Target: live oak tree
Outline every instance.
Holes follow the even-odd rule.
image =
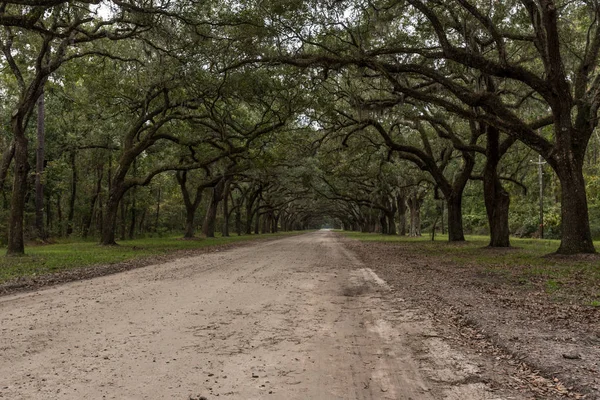
[[[11,72],[20,92],[13,102],[10,121],[14,150],[12,154],[14,170],[7,254],[14,255],[24,254],[23,217],[29,167],[27,128],[45,84],[52,74],[70,60],[88,56],[108,56],[107,52],[100,46],[99,42],[129,38],[144,30],[144,25],[124,9],[114,9],[115,13],[107,19],[101,18],[89,2],[41,1],[30,4],[18,2],[1,2],[0,7],[0,45],[3,55],[2,62]]]
[[[448,213],[451,240],[461,240],[466,232],[490,227],[490,246],[510,246],[509,233],[528,235],[537,230],[538,178],[537,153],[548,162],[541,180],[546,192],[547,234],[557,237],[562,229],[561,253],[593,252],[586,200],[597,223],[597,166],[600,144],[594,132],[597,121],[598,6],[584,1],[513,0],[495,4],[477,0],[428,1],[346,0],[291,2],[274,1],[226,3],[192,2],[76,2],[38,0],[5,2],[0,5],[1,93],[0,186],[3,218],[9,220],[9,254],[21,254],[25,227],[34,232],[35,192],[29,166],[36,157],[29,144],[35,136],[35,104],[45,90],[45,155],[39,158],[39,184],[44,183],[44,228],[49,235],[94,235],[103,230],[103,244],[140,233],[183,229],[187,236],[193,235],[197,213],[213,226],[208,231],[268,232],[328,224],[385,233],[418,233],[421,222],[434,226],[440,215]]]
[[[600,45],[598,5],[577,0],[564,5],[548,0],[494,3],[460,0],[442,3],[407,0],[387,5],[371,2],[361,7],[350,1],[324,5],[319,17],[315,7],[312,12],[303,7],[303,18],[282,17],[278,29],[285,32],[286,42],[300,44],[280,47],[278,53],[267,49],[256,61],[286,63],[302,67],[320,67],[326,70],[344,68],[351,65],[366,68],[389,79],[396,93],[439,106],[468,120],[480,121],[516,138],[542,155],[556,172],[562,184],[562,241],[558,252],[568,254],[594,251],[589,227],[588,208],[582,169],[588,141],[597,124],[598,102],[596,96],[600,82],[595,76]],[[457,64],[483,76],[501,80],[497,90],[491,91],[476,82],[462,80],[443,69],[455,70]],[[547,109],[540,115],[532,115],[531,110],[541,103]],[[540,128],[553,125],[553,140]],[[291,22],[307,26],[315,25],[314,29],[304,29]]]
[[[597,124],[599,79],[596,72],[600,47],[600,28],[598,20],[600,9],[597,4],[577,1],[564,4],[549,0],[504,2],[491,8],[487,3],[463,0],[436,5],[418,0],[408,0],[407,3],[424,16],[432,28],[435,45],[419,49],[411,48],[397,49],[399,54],[411,55],[427,60],[445,60],[463,65],[487,75],[505,80],[510,90],[483,91],[447,79],[431,68],[419,68],[416,63],[402,66],[394,72],[415,71],[429,77],[439,83],[465,106],[420,93],[422,98],[443,104],[453,111],[485,122],[515,137],[542,155],[557,174],[562,186],[562,240],[558,253],[570,254],[595,251],[591,238],[585,184],[582,168],[588,143]],[[529,93],[532,98],[546,105],[548,114],[536,119],[513,105],[510,85],[516,86],[519,91]],[[544,118],[553,124],[553,139],[535,129],[543,123]],[[474,115],[473,107],[483,110],[482,115]],[[459,14],[462,21],[461,26],[457,26]],[[509,11],[511,15],[510,21],[505,18]]]

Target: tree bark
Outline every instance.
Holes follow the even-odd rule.
[[[123,185],[117,185],[114,181],[109,193],[109,197],[107,201],[105,213],[103,220],[103,225],[101,243],[103,245],[113,246],[117,244],[115,239],[115,235],[119,205],[126,190]]]
[[[258,211],[257,210],[256,212],[255,223],[254,230],[254,234],[258,235],[260,232],[260,221],[261,217]],[[257,209],[258,210],[258,206]]]
[[[121,240],[125,240],[126,238],[127,212],[128,204],[128,201],[124,200],[130,196],[124,196],[120,203],[120,232],[119,239]]]
[[[447,222],[448,236],[448,241],[465,241],[464,235],[462,215],[462,199],[465,187],[471,177],[471,174],[475,165],[475,160],[473,156],[463,154],[464,165],[462,170],[454,180],[453,184],[447,184],[441,180],[437,183],[443,183],[441,186],[446,202],[448,210],[448,218]]]
[[[388,222],[388,226],[387,233],[390,235],[397,235],[396,221],[395,220],[396,209],[395,206],[393,210],[388,212],[386,217]]]
[[[259,206],[255,208],[254,207],[255,202],[257,201],[261,191],[260,187],[252,193],[246,199],[246,234],[250,235],[252,232],[252,223],[254,216],[254,214],[258,212]]]
[[[449,241],[465,241],[464,235],[462,219],[462,190],[461,192],[452,194],[446,199],[448,211],[448,223],[447,225],[448,229]]]
[[[11,203],[11,207],[9,219],[9,231],[8,238],[7,255],[24,255],[24,236],[23,223],[25,203],[25,197],[27,189],[27,178],[29,170],[28,155],[28,141],[23,131],[13,122],[13,130],[15,137],[14,164],[15,163]]]
[[[195,215],[202,199],[202,193],[205,187],[202,185],[197,187],[195,196],[192,200],[187,185],[187,171],[182,171],[175,174],[180,187],[184,201],[186,212],[186,216],[184,238],[189,239],[193,238],[195,234]]]
[[[189,239],[194,238],[195,234],[195,217],[196,209],[194,208],[186,208],[186,216],[185,225],[184,238]]]
[[[386,213],[382,211],[380,211],[379,220],[379,224],[381,228],[381,234],[386,235],[388,234],[388,221],[386,215]]]
[[[11,141],[5,150],[2,155],[2,159],[0,162],[0,191],[3,191],[7,175],[11,164],[14,157],[15,149],[14,142]]]
[[[509,214],[510,200],[510,196],[507,191],[503,188],[502,184],[496,173],[491,176],[486,177],[487,171],[484,177],[484,197],[490,232],[490,240],[489,247],[510,247]]]
[[[445,209],[444,202],[442,202],[440,206],[441,208],[441,213],[440,211],[441,219],[440,217],[441,229],[441,233],[442,235],[446,234],[446,232],[444,218]]]
[[[272,230],[271,228],[271,233],[278,233],[278,227],[279,221],[281,214],[277,214],[276,216],[274,213],[273,221]]]
[[[248,202],[246,204],[246,218],[245,233],[248,235],[252,234],[252,230],[253,212],[253,205]]]
[[[229,182],[226,182],[222,197],[223,205],[223,219],[222,236],[225,237],[229,237],[229,219],[230,215],[229,210],[229,205],[228,201],[229,197]]]
[[[269,218],[269,214],[265,213],[264,212],[261,222],[260,233],[262,234],[269,233],[268,224]]]
[[[562,230],[561,243],[557,253],[568,255],[582,253],[595,253],[595,249],[592,240],[589,222],[588,206],[586,192],[586,188],[582,170],[582,164],[571,159],[571,161],[565,160],[563,165],[556,169],[561,185],[561,212]]]
[[[423,200],[421,199],[415,194],[410,196],[408,201],[408,205],[410,212],[410,230],[409,235],[412,237],[416,237],[421,236],[421,221],[420,210]]]
[[[221,179],[213,188],[211,197],[208,208],[203,225],[202,230],[203,234],[207,237],[215,237],[215,230],[217,210],[219,204],[223,198],[223,194],[225,183],[225,179]]]
[[[487,127],[487,136],[486,159],[483,176],[484,198],[490,232],[490,240],[489,247],[510,247],[509,215],[510,199],[509,193],[504,189],[498,173],[498,165],[502,156],[500,149],[499,136],[499,131],[493,127]]]
[[[241,204],[238,204],[235,211],[235,223],[237,237],[242,235],[242,229],[241,210]]]
[[[406,200],[404,196],[402,195],[397,195],[397,205],[399,220],[399,235],[402,236],[406,236],[407,231],[406,230],[406,213],[407,209]]]

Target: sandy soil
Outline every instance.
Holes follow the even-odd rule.
[[[362,242],[345,238],[341,240],[348,249],[373,270],[411,304],[416,304],[438,322],[437,329],[465,351],[484,354],[499,362],[491,367],[504,371],[499,375],[511,377],[504,384],[519,390],[526,389],[534,393],[536,398],[600,399],[600,308],[585,306],[570,301],[553,299],[542,287],[519,285],[501,275],[486,273],[482,267],[475,264],[459,265],[438,256],[416,253],[410,243],[392,243]],[[501,258],[505,255],[502,251],[486,249]]]
[[[343,246],[342,240],[329,231],[320,232],[183,259],[116,274],[0,298],[0,398],[13,399],[275,399],[528,399],[534,396],[525,390],[514,391],[507,383],[510,373],[497,359],[465,349],[447,337],[453,333],[430,313],[405,298]]]

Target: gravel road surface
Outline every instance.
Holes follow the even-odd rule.
[[[65,284],[41,291],[0,297],[0,398],[11,399],[245,399],[505,399],[501,388],[493,388],[481,381],[478,364],[437,334],[434,322],[417,308],[405,306],[402,294],[395,292],[367,266],[363,264],[329,230],[183,259],[89,280]]]

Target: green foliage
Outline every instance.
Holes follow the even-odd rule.
[[[295,221],[338,221],[368,230],[382,230],[381,214],[394,215],[396,206],[410,198],[422,201],[421,222],[426,232],[436,223],[440,230],[443,198],[452,192],[470,158],[475,165],[463,197],[463,224],[466,232],[480,234],[489,230],[481,182],[485,168],[488,140],[480,122],[491,121],[501,128],[500,142],[515,134],[523,141],[513,144],[498,165],[498,172],[511,197],[510,232],[521,238],[535,237],[539,229],[537,151],[554,157],[557,132],[551,124],[528,130],[527,126],[550,114],[544,93],[556,91],[536,88],[553,82],[539,53],[543,45],[533,45],[531,13],[517,0],[472,3],[488,20],[485,24],[461,2],[424,2],[449,34],[447,44],[476,55],[452,60],[434,50],[441,40],[423,11],[401,2],[351,0],[179,2],[161,3],[161,13],[111,4],[113,14],[124,19],[115,25],[108,23],[86,2],[58,2],[34,8],[9,3],[4,11],[8,16],[34,18],[26,24],[0,25],[2,42],[9,45],[26,82],[30,82],[42,67],[36,60],[58,61],[44,87],[46,94],[46,167],[43,177],[49,233],[64,237],[73,210],[74,236],[91,227],[90,235],[97,235],[106,222],[107,205],[116,174],[123,170],[128,187],[118,224],[123,233],[134,222],[134,235],[167,235],[181,229],[185,219],[182,197],[172,171],[194,163],[206,162],[199,172],[190,172],[189,187],[200,185],[204,179],[227,174],[234,188],[229,198],[251,223],[252,213],[271,218],[286,216]],[[598,66],[577,67],[587,49],[587,36],[598,23],[589,2],[567,2],[558,8],[561,66],[572,81],[579,70],[593,72],[582,78],[583,87],[595,85]],[[0,149],[5,150],[12,139],[10,116],[24,93],[5,53],[0,69]],[[600,238],[600,136],[593,132],[584,168],[593,237]],[[550,165],[544,166],[544,236],[561,237],[560,184]],[[0,201],[0,243],[6,243],[9,184],[5,184]],[[30,141],[29,165],[35,165],[35,126],[30,121],[26,133]],[[31,186],[25,204],[26,226],[30,225],[34,209]],[[511,54],[500,69],[484,71],[504,54]],[[52,38],[46,57],[38,57],[44,47],[42,31]],[[520,79],[521,70],[539,78],[534,85]],[[575,108],[582,106],[581,120],[588,96],[579,96]],[[255,204],[245,205],[251,192],[260,193]],[[468,64],[479,57],[487,61],[481,67]],[[482,96],[487,84],[483,76],[490,76],[492,89]],[[199,207],[199,218],[206,212],[206,202]],[[515,67],[518,73],[496,72]],[[60,43],[65,44],[64,60],[60,54]],[[226,218],[219,213],[217,227]],[[73,182],[77,191],[71,204]]]

